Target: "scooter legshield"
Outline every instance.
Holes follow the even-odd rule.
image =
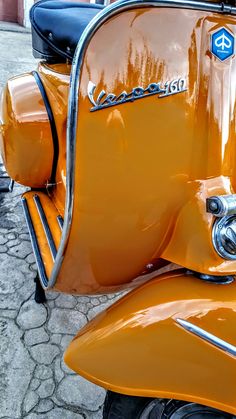
[[[235,361],[236,345],[235,325],[236,321],[236,282],[226,285],[214,284],[202,281],[191,275],[187,275],[182,269],[158,277],[125,296],[97,317],[82,329],[66,350],[65,361],[70,368],[91,381],[110,390],[125,394],[161,398],[171,398],[201,403],[236,415],[235,381],[236,377],[236,365]]]

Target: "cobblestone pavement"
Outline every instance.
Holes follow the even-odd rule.
[[[9,419],[27,418],[32,419],[80,419],[85,418],[98,419],[102,417],[102,406],[105,394],[104,390],[90,383],[67,368],[63,361],[63,352],[74,335],[86,322],[112,302],[116,297],[99,296],[91,298],[70,296],[54,293],[47,293],[47,302],[43,305],[39,305],[34,302],[34,279],[36,275],[36,267],[20,201],[20,195],[25,190],[21,185],[16,185],[12,193],[0,194],[0,418]],[[0,90],[9,77],[32,69],[37,65],[31,54],[31,42],[29,34],[23,33],[0,32]],[[5,174],[3,166],[0,161],[0,176]],[[0,179],[0,184],[4,183],[5,179]]]

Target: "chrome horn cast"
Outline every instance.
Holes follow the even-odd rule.
[[[207,199],[206,204],[207,212],[212,214],[217,218],[213,225],[212,236],[212,241],[215,249],[218,254],[223,258],[230,260],[236,260],[236,195],[231,195],[213,196]]]

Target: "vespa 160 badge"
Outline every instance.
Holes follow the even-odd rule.
[[[134,87],[131,92],[124,91],[117,95],[110,93],[108,94],[103,90],[98,94],[96,100],[94,96],[96,86],[93,82],[89,81],[87,90],[89,99],[93,106],[89,111],[95,111],[109,107],[118,105],[129,102],[133,102],[136,100],[150,96],[155,95],[159,98],[163,98],[165,97],[183,92],[187,90],[185,78],[181,78],[168,81],[162,84],[161,82],[155,83],[150,83],[146,88],[140,87]]]
[[[223,27],[222,28],[214,32],[211,36],[211,53],[221,61],[224,61],[234,55],[234,45],[235,43],[234,36],[230,31]]]

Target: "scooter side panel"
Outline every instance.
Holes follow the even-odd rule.
[[[21,184],[35,188],[45,188],[51,176],[53,157],[53,143],[50,124],[46,108],[38,86],[34,77],[30,74],[25,74],[9,80],[3,94],[0,107],[0,149],[6,169],[10,177]]]
[[[204,282],[192,276],[186,275],[180,270],[159,277],[128,294],[94,319],[84,328],[79,333],[66,350],[65,361],[70,368],[91,381],[108,389],[125,394],[162,398],[171,398],[201,403],[232,413],[236,415],[236,392],[235,388],[236,372],[236,359],[232,354],[228,353],[185,329],[176,320],[182,319],[202,329],[236,348],[235,326],[236,322],[236,283],[221,285]]]
[[[78,112],[77,123],[74,172],[66,174],[74,179],[74,196],[68,204],[67,210],[74,208],[68,219],[71,223],[66,244],[60,254],[60,272],[57,264],[52,285],[59,291],[86,294],[110,291],[114,287],[133,282],[151,264],[161,258],[197,271],[210,274],[235,274],[236,262],[223,260],[215,251],[212,242],[212,226],[215,218],[206,212],[206,198],[211,195],[234,193],[235,181],[235,78],[236,62],[234,56],[221,63],[210,51],[211,35],[222,26],[236,34],[235,17],[196,10],[174,9],[147,6],[119,13],[97,29],[88,45],[81,65],[78,96]],[[145,95],[124,103],[113,103],[124,92],[132,94],[134,88],[147,89],[151,83],[160,84],[163,95]],[[180,79],[186,80],[186,90],[164,95],[165,86]]]

